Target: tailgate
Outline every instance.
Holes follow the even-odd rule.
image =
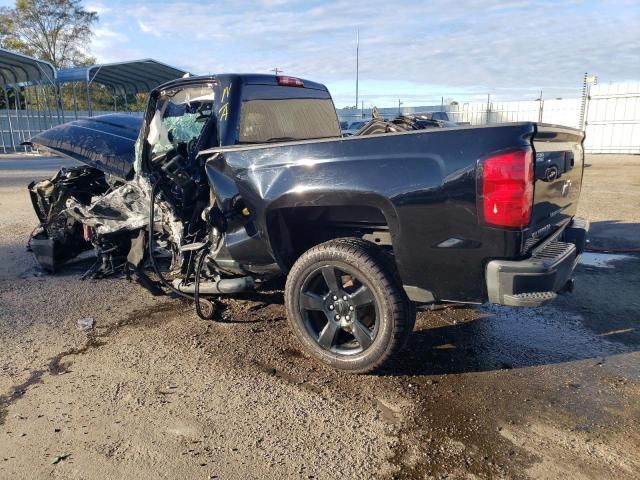
[[[533,144],[535,155],[535,174],[534,197],[529,234],[528,238],[543,238],[564,224],[576,214],[581,187],[584,164],[584,157],[582,143],[584,139],[584,133],[574,129],[548,125],[537,125],[533,140]]]

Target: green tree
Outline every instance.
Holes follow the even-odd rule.
[[[98,20],[98,14],[84,9],[80,0],[16,0],[16,8],[4,7],[0,9],[0,45],[4,48],[17,51],[49,62],[56,68],[94,64],[96,60],[89,55],[88,47],[92,36],[92,28]]]

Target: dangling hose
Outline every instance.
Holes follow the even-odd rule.
[[[153,183],[150,194],[150,201],[148,227],[149,232],[148,251],[150,260],[154,271],[159,277],[161,284],[176,294],[184,298],[195,301],[196,312],[201,319],[208,320],[212,319],[215,312],[214,303],[207,300],[211,306],[209,314],[205,315],[202,311],[200,303],[199,288],[200,277],[206,255],[204,250],[199,259],[195,274],[194,296],[180,291],[164,278],[158,266],[153,253],[154,235],[155,197],[160,180],[158,179]]]
[[[195,270],[194,291],[193,297],[195,304],[196,312],[201,319],[205,319],[209,320],[213,318],[214,309],[213,304],[212,302],[208,314],[203,313],[201,309],[200,297],[199,293],[200,287],[200,278],[203,267],[205,262],[206,256],[206,250],[203,249],[202,253],[201,253]]]

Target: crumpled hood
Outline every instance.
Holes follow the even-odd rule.
[[[135,154],[135,144],[143,121],[142,117],[125,114],[111,114],[90,118],[86,118],[63,124],[42,132],[32,138],[29,143],[43,150],[79,161],[121,179],[127,179],[132,177]]]

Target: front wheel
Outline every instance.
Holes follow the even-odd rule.
[[[415,318],[412,307],[393,270],[393,266],[380,248],[368,242],[357,239],[337,239],[316,246],[306,252],[296,261],[287,278],[285,293],[285,300],[290,326],[307,351],[317,359],[333,367],[357,373],[369,372],[382,366],[400,351],[414,326]]]

